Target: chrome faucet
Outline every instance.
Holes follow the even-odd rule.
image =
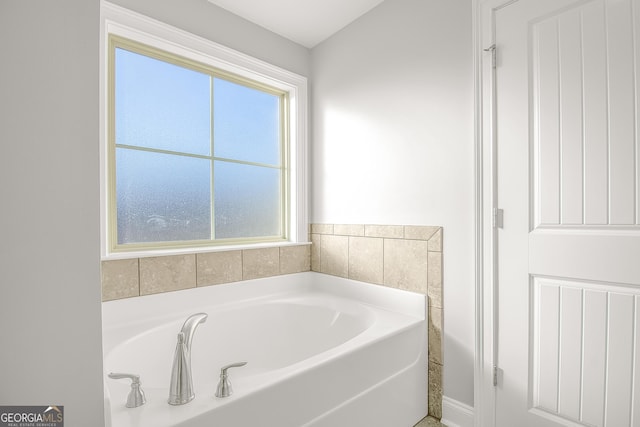
[[[108,376],[113,379],[119,379],[126,378],[132,380],[130,393],[129,393],[125,407],[130,408],[135,408],[143,405],[146,403],[146,399],[145,394],[141,387],[140,376],[135,374],[121,373],[109,373]]]
[[[191,347],[193,336],[198,325],[205,322],[208,316],[206,313],[199,313],[193,315],[186,319],[178,335],[171,376],[170,389],[168,403],[172,405],[181,405],[190,402],[195,396],[193,389],[191,366]]]
[[[225,366],[221,368],[220,378],[215,396],[219,398],[225,398],[231,396],[233,393],[233,389],[229,380],[227,370],[231,368],[241,367],[247,364],[247,362],[238,362]]]

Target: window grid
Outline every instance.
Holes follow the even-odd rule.
[[[146,249],[163,249],[223,245],[238,243],[257,243],[287,240],[289,217],[289,149],[288,94],[283,91],[183,57],[165,52],[119,36],[109,35],[109,61],[108,74],[109,96],[108,121],[109,125],[108,164],[109,173],[108,194],[109,235],[111,252],[116,252]],[[115,55],[116,49],[122,49],[208,75],[210,80],[210,155],[205,155],[124,144],[117,144],[115,140]],[[211,227],[210,240],[192,240],[119,244],[117,234],[117,213],[115,159],[116,148],[204,159],[210,161],[210,196],[211,212],[210,223]],[[280,164],[261,163],[215,156],[214,117],[214,78],[221,79],[272,95],[277,96],[279,100],[279,140]],[[275,236],[215,239],[215,182],[214,165],[215,161],[239,164],[280,170],[280,196],[279,205],[281,222],[280,227],[281,235]]]

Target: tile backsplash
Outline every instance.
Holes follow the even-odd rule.
[[[311,224],[310,229],[311,245],[305,244],[276,247],[103,261],[102,266],[102,300],[106,301],[271,276],[301,272],[310,270],[380,285],[422,293],[429,296],[429,414],[441,418],[443,352],[442,347],[442,274],[443,258],[442,227],[432,226],[341,224]]]
[[[310,248],[308,244],[300,245],[191,254],[102,261],[102,297],[103,301],[146,295],[251,279],[308,271],[310,270]]]

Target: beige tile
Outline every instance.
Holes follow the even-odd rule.
[[[441,228],[436,226],[414,226],[408,225],[404,227],[404,239],[421,240],[428,240]]]
[[[429,363],[429,372],[428,381],[429,385],[428,396],[429,403],[428,414],[436,418],[441,419],[442,417],[442,397],[443,393],[442,388],[442,365],[435,363]]]
[[[433,417],[430,416],[426,417],[413,427],[447,427],[442,423],[437,419]]]
[[[312,243],[311,248],[311,271],[321,272],[321,236],[323,235],[317,234],[312,234],[310,239]]]
[[[243,250],[243,280],[274,276],[279,274],[279,248],[275,247],[276,248],[264,248]]]
[[[391,238],[395,238],[400,239],[404,238],[404,226],[400,225],[365,225],[365,236],[370,237]]]
[[[391,287],[419,292],[427,294],[427,263],[428,257],[427,242],[418,240],[408,240],[384,239],[384,284]]]
[[[345,236],[322,235],[321,240],[321,253],[320,257],[321,265],[320,271],[323,273],[344,277],[348,277],[348,243],[349,237]]]
[[[354,224],[335,224],[334,227],[334,235],[357,236],[364,236],[364,232],[365,226],[361,224],[358,225]]]
[[[140,259],[140,291],[141,295],[145,295],[178,290],[192,288],[196,286],[196,269],[195,254],[181,255],[159,257],[143,258]]]
[[[383,239],[379,238],[359,237],[349,237],[349,265],[348,270],[349,278],[361,281],[378,284],[383,284]]]
[[[138,258],[121,260],[105,261],[101,262],[102,294],[102,300],[106,301],[137,296],[140,295]]]
[[[428,340],[429,358],[429,363],[434,362],[443,365],[442,329],[442,309],[434,307],[429,307],[429,320],[428,324],[429,330]]]
[[[442,252],[428,252],[428,285],[429,305],[436,307],[443,308],[442,299]]]
[[[429,251],[435,251],[442,252],[442,237],[443,231],[441,227],[429,240]]]
[[[203,286],[210,285],[233,282],[242,280],[242,251],[226,251],[206,253],[199,253],[196,258],[197,264],[197,286]]]
[[[310,271],[310,261],[311,245],[302,245],[300,246],[286,246],[280,247],[280,274],[286,274]]]
[[[311,224],[311,233],[314,234],[334,234],[334,225],[332,224]]]

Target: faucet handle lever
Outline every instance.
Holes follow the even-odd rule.
[[[247,364],[247,362],[239,362],[231,364],[225,366],[221,368],[221,375],[227,375],[226,372],[228,369],[237,367],[241,367]]]
[[[140,376],[135,374],[121,373],[109,373],[108,376],[113,379],[121,379],[125,378],[130,379],[132,380],[132,384],[135,383],[140,383]]]
[[[241,367],[247,364],[247,362],[238,362],[231,364],[227,365],[221,368],[220,378],[215,395],[216,397],[223,398],[231,396],[233,394],[233,390],[230,382],[228,378],[227,370],[231,368]]]
[[[108,376],[113,379],[124,379],[124,378],[132,380],[131,386],[131,390],[128,396],[126,406],[128,408],[133,408],[141,406],[146,403],[146,398],[144,392],[141,387],[140,376],[135,374],[123,373],[109,373]]]

